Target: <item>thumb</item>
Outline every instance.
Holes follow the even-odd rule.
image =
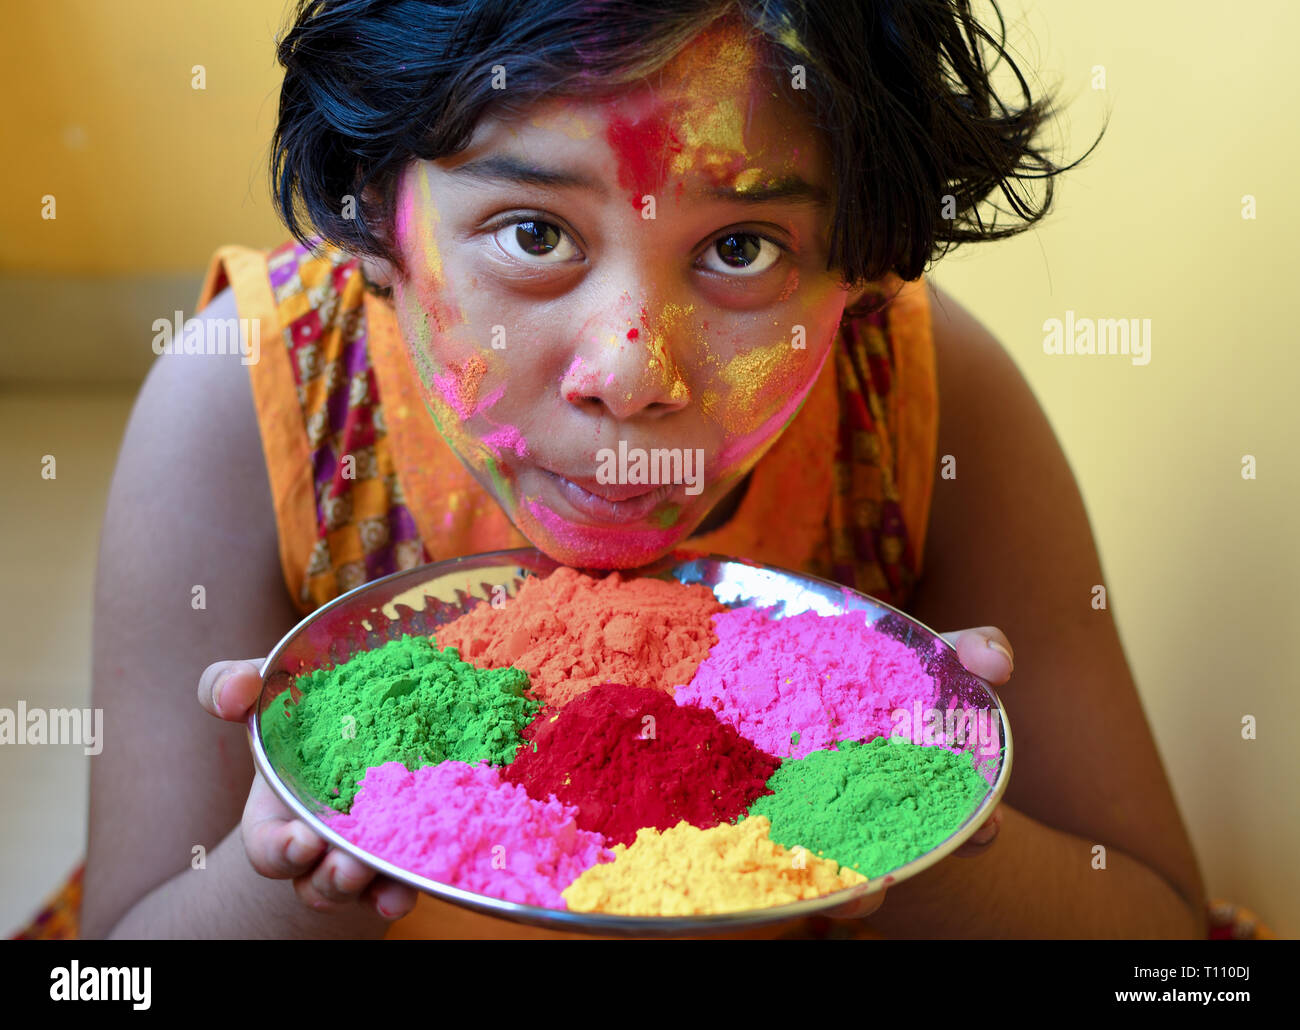
[[[1014,670],[1014,658],[1010,643],[1005,634],[998,627],[985,626],[940,634],[956,649],[963,666],[971,672],[994,685],[1004,684],[1009,680]]]
[[[213,663],[206,668],[201,675],[198,687],[198,699],[201,706],[212,715],[230,721],[244,721],[249,710],[256,702],[261,692],[263,659],[227,660]]]

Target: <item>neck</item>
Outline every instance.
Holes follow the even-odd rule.
[[[720,501],[710,511],[706,517],[690,536],[694,537],[714,531],[727,523],[734,515],[745,495],[752,475],[752,470]]]

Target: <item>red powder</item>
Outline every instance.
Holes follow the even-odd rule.
[[[456,647],[462,659],[480,668],[495,669],[514,665],[528,672],[531,693],[546,704],[560,707],[601,682],[624,682],[672,693],[677,686],[688,683],[712,646],[718,643],[711,616],[726,610],[706,586],[647,578],[624,579],[617,571],[599,580],[563,566],[546,577],[527,577],[516,596],[499,607],[482,603],[436,632],[437,645]]]
[[[627,335],[628,340],[634,340],[638,338],[639,334],[639,330],[637,328],[633,328],[628,330]]]
[[[632,207],[641,208],[643,195],[657,195],[663,184],[668,164],[667,152],[681,152],[684,147],[665,118],[659,115],[653,115],[640,121],[633,121],[615,116],[608,118],[606,137],[608,143],[618,159],[618,182],[625,188],[631,190]]]
[[[607,684],[593,688],[561,709],[545,708],[523,732],[524,740],[513,762],[501,770],[503,780],[522,785],[531,797],[545,802],[551,795],[579,810],[574,822],[581,829],[601,833],[612,843],[632,844],[640,827],[667,830],[683,820],[703,830],[739,817],[758,796],[770,793],[765,784],[781,761],[761,751],[706,709],[679,705],[665,693],[642,687]]]

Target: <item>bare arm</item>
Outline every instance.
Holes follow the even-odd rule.
[[[299,900],[291,883],[260,876],[245,856],[240,821],[254,776],[244,725],[216,720],[196,703],[195,688],[205,667],[218,659],[264,655],[299,619],[282,580],[273,508],[246,368],[238,355],[161,355],[150,371],[130,418],[112,484],[100,542],[94,605],[92,679],[93,705],[104,712],[104,749],[92,762],[88,851],[81,931],[83,937],[322,937],[382,935],[386,923],[359,907],[345,914],[312,912]],[[212,300],[204,317],[237,317],[229,289]],[[191,868],[196,845],[206,850],[206,868]],[[198,585],[205,591],[204,608],[192,604]]]
[[[933,307],[941,407],[938,454],[956,456],[957,479],[936,479],[923,578],[908,610],[934,629],[995,624],[1014,645],[1015,674],[1000,692],[1012,723],[1014,757],[1002,832],[986,854],[970,860],[947,861],[893,890],[871,922],[889,936],[1187,936],[1205,938],[1204,890],[1197,862],[1161,762],[1109,609],[1092,609],[1092,586],[1105,583],[1085,508],[1068,463],[1032,392],[1001,345],[953,299],[934,288]],[[1092,868],[1096,844],[1106,847],[1106,869]]]

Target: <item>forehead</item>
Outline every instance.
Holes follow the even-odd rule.
[[[539,102],[520,115],[508,118],[486,116],[477,127],[470,146],[450,163],[457,166],[489,151],[502,150],[523,156],[546,156],[599,170],[638,196],[641,192],[655,194],[673,182],[695,179],[705,185],[745,191],[795,174],[824,190],[829,189],[829,153],[804,108],[787,97],[763,60],[760,44],[733,23],[722,23],[701,33],[654,76],[601,97],[552,97]]]

